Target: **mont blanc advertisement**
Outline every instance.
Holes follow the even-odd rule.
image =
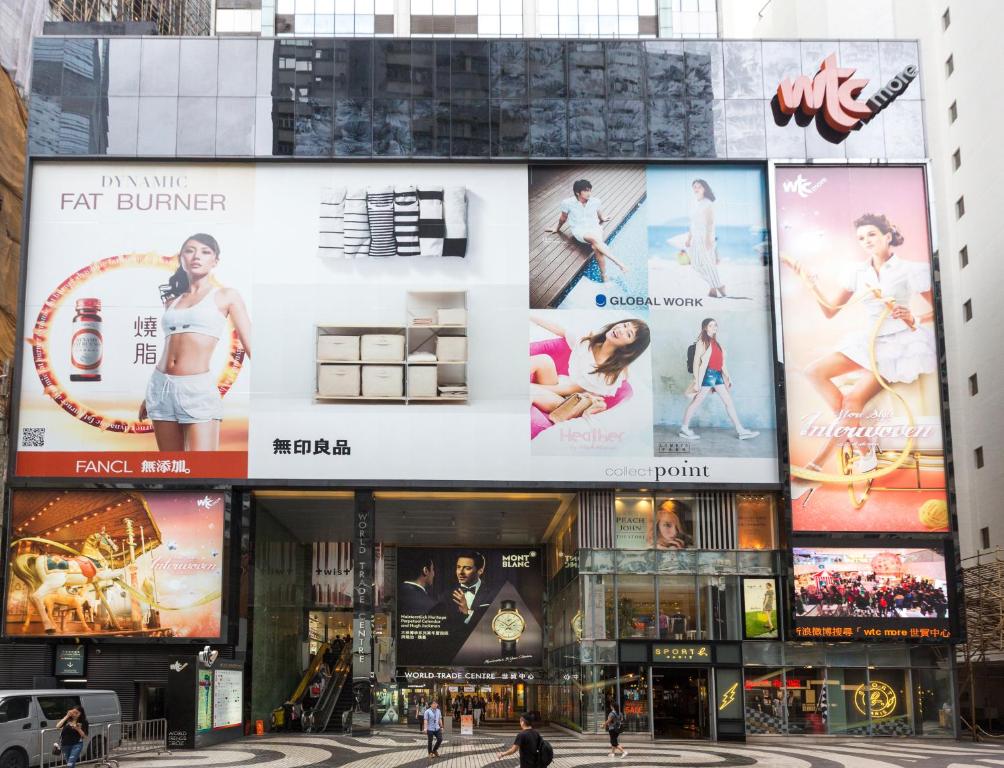
[[[398,555],[397,616],[398,665],[409,667],[442,666],[478,668],[538,667],[542,665],[543,641],[543,559],[539,548],[459,549],[400,548]]]
[[[752,166],[582,166],[552,167],[422,164],[379,165],[38,163],[33,166],[16,442],[16,474],[65,478],[302,480],[656,483],[772,483],[778,479],[763,170]]]
[[[221,492],[65,491],[64,490],[15,490],[12,494],[4,627],[6,636],[42,636],[215,639],[220,636],[225,500]]]

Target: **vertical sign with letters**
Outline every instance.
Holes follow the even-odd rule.
[[[353,734],[368,732],[370,724],[371,681],[373,665],[373,642],[372,633],[375,598],[374,552],[375,548],[374,526],[375,520],[375,501],[371,491],[360,491],[355,494],[355,505],[353,527],[353,590],[354,594],[353,617],[353,691],[355,699],[355,708],[353,716]]]

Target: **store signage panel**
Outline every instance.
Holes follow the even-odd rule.
[[[490,166],[473,164],[121,164],[97,161],[80,163],[38,162],[33,166],[15,468],[19,476],[143,482],[165,479],[349,481],[372,484],[426,481],[653,484],[775,484],[778,478],[768,270],[764,171],[753,166]],[[437,237],[411,237],[404,220],[415,205]],[[575,203],[574,183],[590,182],[593,204]],[[587,242],[602,239],[601,261],[588,261]],[[413,198],[416,187],[435,202],[425,210]],[[741,423],[738,429],[725,414],[734,401]]]
[[[711,664],[713,659],[712,646],[705,644],[670,644],[656,643],[651,646],[651,657],[652,663],[681,664]]]
[[[855,77],[856,68],[838,66],[836,53],[831,53],[821,63],[818,72],[811,78],[805,75],[780,81],[776,91],[776,104],[781,114],[788,116],[799,114],[811,118],[821,113],[826,125],[841,138],[851,131],[860,128],[904,92],[918,75],[918,68],[914,65],[907,66],[867,100],[862,102],[857,98],[869,83],[869,79]]]
[[[523,669],[506,667],[502,668],[478,669],[436,668],[417,668],[404,670],[402,674],[408,686],[415,687],[436,683],[465,683],[484,684],[508,682],[544,682],[545,678],[541,670]]]
[[[85,670],[86,664],[86,647],[82,645],[56,645],[55,666],[55,677],[82,677],[86,674]]]
[[[220,492],[20,490],[12,491],[4,632],[9,637],[35,636],[202,639],[218,639],[221,634],[221,605],[224,542],[225,496]]]

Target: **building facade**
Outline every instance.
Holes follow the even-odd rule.
[[[599,731],[612,701],[624,707],[627,729],[656,737],[740,739],[749,734],[954,735],[954,656],[961,600],[943,409],[945,394],[937,283],[932,275],[923,91],[914,41],[296,39],[41,38],[36,43],[30,118],[30,188],[5,565],[5,685],[51,674],[65,644],[86,638],[85,684],[114,687],[136,715],[155,715],[170,692],[171,661],[210,642],[229,667],[204,688],[241,697],[239,706],[206,712],[196,731],[280,726],[286,699],[307,696],[328,728],[346,714],[357,729],[413,722],[423,703],[439,698],[451,711],[503,722],[525,709],[580,731]],[[339,690],[311,683],[326,654]]]

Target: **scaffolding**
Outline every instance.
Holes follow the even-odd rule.
[[[212,0],[49,0],[49,20],[64,22],[151,22],[155,24],[159,35],[176,36],[199,36],[212,34]]]
[[[981,728],[977,714],[977,690],[979,681],[985,685],[989,679],[991,664],[1004,662],[1004,551],[999,548],[992,551],[982,552],[961,561],[965,599],[965,617],[966,641],[961,649],[963,660],[959,684],[960,704],[969,717],[962,719],[975,742],[984,737],[1000,738]]]

